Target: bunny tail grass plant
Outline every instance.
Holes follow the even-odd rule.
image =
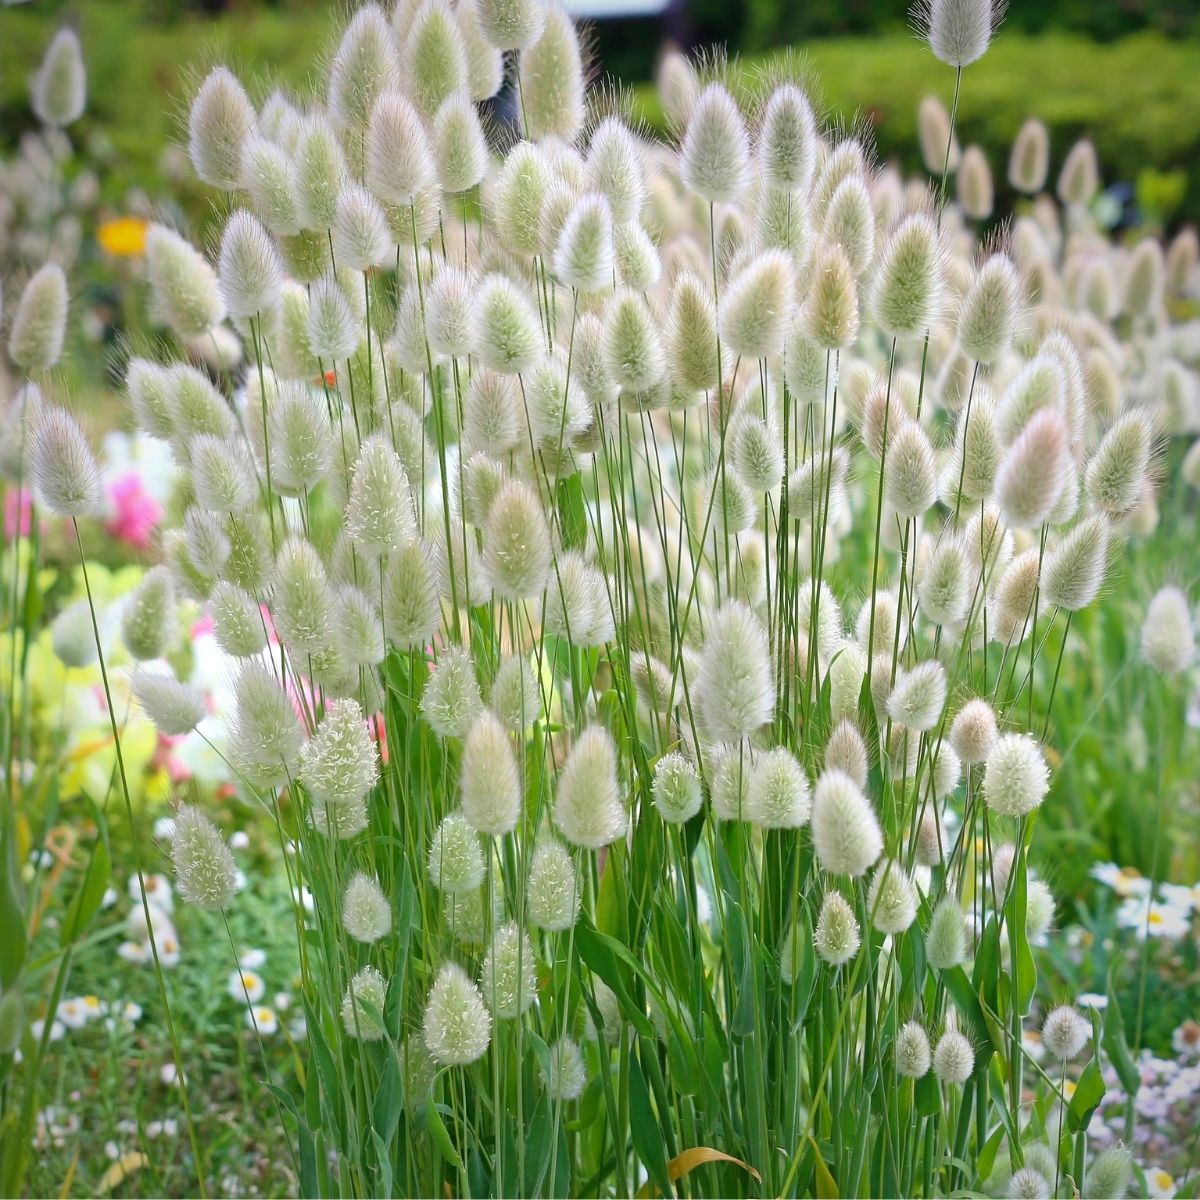
[[[1177,293],[1193,287],[1195,247],[1112,246],[1089,209],[1101,176],[1089,142],[1067,154],[1057,185],[997,239],[993,164],[955,139],[964,69],[984,56],[1002,12],[991,0],[932,0],[915,15],[936,57],[955,69],[952,103],[924,102],[919,125],[929,179],[905,182],[855,137],[822,125],[794,79],[751,103],[730,73],[671,56],[663,82],[678,141],[657,144],[586,92],[587,46],[565,10],[532,0],[429,0],[356,9],[303,109],[279,93],[259,110],[227,67],[210,72],[189,107],[188,153],[199,180],[224,194],[213,253],[160,224],[147,236],[145,303],[164,336],[124,368],[130,416],[180,473],[160,553],[122,609],[137,703],[168,737],[195,730],[205,713],[168,651],[183,608],[205,611],[229,669],[229,705],[211,739],[232,791],[271,835],[293,896],[302,1034],[284,1071],[261,1059],[302,1195],[1083,1195],[1128,1184],[1128,1163],[1088,1134],[1104,1085],[1096,1059],[1127,1050],[1119,1014],[1089,1020],[1039,979],[1035,946],[1052,937],[1055,896],[1036,870],[1038,821],[1063,802],[1061,696],[1090,673],[1088,626],[1121,549],[1154,530],[1165,439],[1197,423],[1186,362],[1163,374]],[[17,477],[74,526],[128,821],[137,825],[77,517],[95,511],[103,485],[88,440],[65,408],[37,390],[63,353],[69,287],[49,265],[24,284],[7,343],[26,386]],[[199,796],[176,808],[173,868],[197,919],[223,923],[240,902],[230,851]],[[1194,625],[1186,581],[1162,589],[1148,608],[1139,651],[1161,691],[1194,661]],[[1007,168],[1014,187],[1040,194],[1051,166],[1044,126],[1023,127]],[[73,119],[77,47],[60,44],[38,86],[53,124]],[[509,80],[520,118],[503,145],[477,108]],[[57,617],[51,639],[64,661],[85,661],[77,611]],[[211,373],[187,352],[201,339],[241,348],[234,365]],[[140,892],[180,1079],[188,1077],[149,916]],[[213,1186],[188,1108],[196,1191]],[[1025,1027],[1035,1019],[1055,1064],[1039,1065]]]

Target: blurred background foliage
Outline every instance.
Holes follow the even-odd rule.
[[[1193,0],[1014,0],[984,66],[971,70],[960,116],[961,139],[984,146],[1002,184],[1009,143],[1025,117],[1035,112],[1051,129],[1056,163],[1083,133],[1095,139],[1107,183],[1119,182],[1142,205],[1144,221],[1171,226],[1200,219],[1200,6]],[[104,198],[118,204],[132,185],[156,192],[172,164],[161,148],[180,137],[180,116],[197,74],[217,59],[230,62],[260,98],[277,84],[309,89],[313,46],[327,47],[344,5],[298,0],[34,0],[0,12],[0,137],[10,147],[28,126],[27,79],[56,24],[65,18],[80,30],[89,67],[91,100],[80,131],[93,162],[103,164]],[[810,64],[815,93],[831,116],[847,122],[862,116],[873,129],[880,156],[917,171],[916,104],[930,90],[949,102],[953,77],[935,64],[909,28],[903,0],[688,0],[672,4],[660,19],[602,21],[592,33],[598,68],[633,89],[638,112],[650,126],[662,129],[662,117],[647,82],[666,38],[691,48],[722,44],[743,55],[750,82],[778,47],[792,47]]]

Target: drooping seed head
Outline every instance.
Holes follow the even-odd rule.
[[[137,671],[133,679],[133,690],[139,704],[161,733],[171,737],[190,733],[208,713],[204,695],[198,688],[177,679],[174,675],[162,672]]]
[[[58,263],[48,262],[39,268],[25,284],[12,319],[9,337],[9,356],[15,365],[28,371],[49,369],[57,364],[62,354],[69,303],[66,276]]]
[[[704,89],[692,109],[680,151],[679,167],[684,183],[709,202],[734,201],[741,199],[750,179],[750,148],[744,118],[728,91],[717,82]]]
[[[103,491],[100,469],[87,439],[75,418],[64,409],[46,404],[34,410],[28,436],[28,472],[38,498],[45,507],[58,515],[75,517],[95,511],[101,503]]]
[[[202,84],[190,107],[188,125],[189,155],[196,173],[204,182],[227,191],[235,190],[241,182],[242,147],[256,125],[254,110],[240,82],[226,67],[218,66],[211,71]]]
[[[1149,467],[1152,445],[1152,429],[1149,417],[1141,409],[1131,409],[1118,418],[1107,431],[1088,463],[1085,480],[1088,498],[1099,509],[1115,517],[1126,515],[1136,506],[1141,497]]]
[[[186,239],[157,222],[149,227],[146,239],[146,265],[155,310],[174,332],[185,338],[202,336],[223,320],[225,311],[216,276],[206,259]]]
[[[747,606],[737,601],[728,601],[712,615],[707,624],[700,666],[695,685],[696,701],[702,727],[713,742],[734,743],[748,737],[772,718],[774,710],[774,685],[769,646],[761,622]]]
[[[860,876],[879,858],[883,848],[882,832],[870,803],[853,779],[838,769],[826,769],[818,779],[813,798],[812,822],[813,844],[822,868],[830,873]]]
[[[982,787],[985,801],[992,811],[1004,816],[1017,817],[1027,814],[1040,805],[1049,788],[1049,772],[1042,750],[1033,738],[1026,734],[1008,733],[999,736],[987,756]]]
[[[1038,411],[1029,420],[1005,453],[997,472],[994,495],[1005,523],[1013,529],[1034,529],[1049,517],[1061,497],[1068,475],[1070,454],[1068,432],[1064,418],[1058,410],[1051,408]]]
[[[814,943],[818,955],[826,964],[836,967],[843,965],[852,959],[859,949],[861,938],[860,928],[851,906],[839,892],[829,890],[823,899],[814,935]]]
[[[575,741],[559,776],[554,812],[555,825],[569,844],[587,849],[597,850],[623,837],[628,827],[628,818],[618,777],[616,748],[611,735],[602,725],[591,725]]]
[[[174,826],[171,841],[171,855],[176,874],[179,895],[186,901],[210,912],[222,911],[228,907],[238,889],[238,873],[229,847],[214,824],[199,808],[186,804],[173,813]]]
[[[342,923],[346,931],[355,941],[365,944],[373,944],[390,933],[392,922],[391,906],[377,879],[362,872],[355,872],[347,883],[342,900]]]

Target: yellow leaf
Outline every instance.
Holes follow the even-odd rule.
[[[128,1176],[144,1167],[149,1165],[149,1159],[145,1154],[139,1151],[133,1151],[123,1155],[113,1163],[101,1178],[98,1184],[98,1192],[109,1192],[125,1180]]]
[[[739,1166],[753,1176],[755,1180],[761,1182],[761,1176],[757,1170],[742,1160],[710,1147],[700,1146],[683,1151],[668,1163],[668,1178],[673,1182],[699,1166],[717,1162],[727,1162]],[[637,1193],[638,1200],[646,1200],[659,1194],[657,1189],[649,1180]]]
[[[809,1134],[809,1140],[813,1145],[815,1160],[815,1188],[817,1197],[821,1200],[837,1200],[839,1194],[836,1183],[823,1159],[819,1148],[814,1138]]]

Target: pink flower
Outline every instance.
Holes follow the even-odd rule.
[[[5,492],[4,517],[4,533],[5,541],[11,541],[16,537],[29,537],[32,526],[32,494],[26,487],[14,490],[10,489]]]
[[[106,526],[107,532],[139,550],[147,550],[151,545],[153,532],[163,515],[162,506],[146,491],[138,474],[131,472],[112,481],[109,486],[109,498],[114,511]]]

